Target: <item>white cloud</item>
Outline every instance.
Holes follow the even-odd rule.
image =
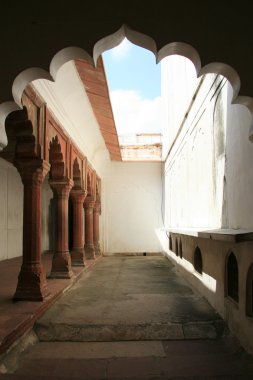
[[[131,133],[161,133],[161,97],[157,97],[153,99],[143,99],[137,91],[115,90],[110,93],[111,101],[117,130],[119,135]]]
[[[113,59],[120,60],[128,56],[130,52],[131,48],[131,44],[125,37],[124,40],[117,46],[111,50],[111,55]]]

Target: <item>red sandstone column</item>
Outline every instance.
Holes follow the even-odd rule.
[[[73,185],[73,181],[69,179],[60,180],[49,180],[49,184],[53,190],[56,203],[56,224],[55,239],[54,254],[52,262],[52,267],[50,277],[53,278],[71,278],[73,274],[71,267],[71,260],[69,252],[68,227],[68,204],[69,194],[71,189]]]
[[[84,218],[83,205],[86,195],[85,191],[81,190],[72,190],[70,194],[71,199],[73,204],[73,245],[71,253],[72,266],[85,266],[84,243]]]
[[[87,198],[86,199],[84,203],[85,211],[85,243],[84,247],[85,251],[85,255],[87,259],[95,259],[95,252],[93,240],[93,210],[95,202],[94,201]]]
[[[96,202],[94,206],[93,217],[93,237],[95,253],[96,256],[100,256],[101,254],[100,246],[99,241],[99,216],[101,212],[101,206],[100,202]]]
[[[14,301],[24,300],[27,301],[42,301],[49,293],[47,289],[46,278],[44,270],[41,261],[41,223],[42,201],[41,202],[42,184],[44,179],[50,167],[49,163],[40,159],[18,160],[15,164],[21,176],[24,187],[23,220],[23,260],[21,270],[18,279],[17,289],[13,298]]]

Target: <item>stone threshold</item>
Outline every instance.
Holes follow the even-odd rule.
[[[103,257],[116,257],[133,256],[163,256],[162,252],[121,252],[117,253],[117,252],[115,253],[103,253]]]
[[[171,322],[165,323],[152,322],[131,324],[82,324],[58,323],[45,323],[39,320],[34,326],[34,330],[40,342],[73,342],[77,341],[82,342],[94,342],[139,341],[152,341],[175,340],[190,340],[194,339],[203,340],[215,340],[230,336],[230,332],[226,324],[221,318],[217,320],[203,321],[194,321],[182,323]]]
[[[249,230],[241,229],[217,229],[209,230],[211,229],[180,228],[171,228],[169,229],[163,230],[172,234],[178,234],[206,239],[218,241],[221,241],[233,243],[237,243],[249,241],[253,241],[253,231]]]

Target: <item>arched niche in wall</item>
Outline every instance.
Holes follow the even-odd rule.
[[[253,317],[253,263],[252,263],[249,268],[247,275],[246,284],[246,315],[249,317]]]
[[[194,250],[194,255],[193,259],[194,267],[195,271],[199,273],[200,274],[202,274],[203,270],[203,266],[202,255],[201,251],[199,247],[196,247],[195,252]]]
[[[238,267],[237,260],[235,255],[232,251],[228,254],[227,258],[226,267],[226,296],[230,297],[232,299],[237,302],[239,301],[239,282]]]
[[[179,244],[179,256],[182,260],[183,257],[182,244],[182,243],[181,239],[180,237]]]
[[[169,239],[169,250],[172,251],[173,250],[172,243],[172,238],[170,234]]]
[[[50,179],[58,180],[64,178],[65,178],[66,169],[64,160],[62,152],[62,148],[59,140],[58,135],[55,135],[50,142],[49,147],[49,161],[51,165],[50,172]]]
[[[177,257],[178,255],[178,240],[176,237],[175,242],[175,253]]]
[[[88,172],[87,175],[87,196],[91,196],[92,194],[92,185],[91,172]]]
[[[76,157],[73,163],[73,174],[74,188],[81,188],[82,186],[82,182],[80,166],[77,158]]]

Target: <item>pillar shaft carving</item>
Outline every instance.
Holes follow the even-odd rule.
[[[84,203],[85,213],[85,247],[84,245],[85,251],[85,255],[87,259],[94,259],[95,257],[95,251],[93,237],[93,211],[95,202],[93,199],[87,198],[86,199]]]
[[[73,246],[71,252],[72,266],[85,266],[84,240],[84,209],[83,211],[85,196],[86,198],[86,191],[73,189],[70,194],[73,206]]]
[[[54,248],[54,253],[52,263],[52,268],[51,272],[50,277],[55,278],[71,278],[73,274],[71,267],[71,260],[69,252],[68,225],[68,204],[69,194],[71,189],[73,185],[73,181],[69,179],[65,179],[63,180],[49,180],[49,183],[53,191],[56,205],[56,226]]]
[[[13,300],[16,301],[20,300],[33,301],[42,301],[48,294],[45,273],[41,261],[41,225],[42,203],[41,195],[42,193],[42,184],[47,173],[50,167],[49,163],[40,159],[25,159],[15,161],[15,165],[19,171],[24,187],[23,218],[23,260],[21,270],[19,275],[17,288]]]

